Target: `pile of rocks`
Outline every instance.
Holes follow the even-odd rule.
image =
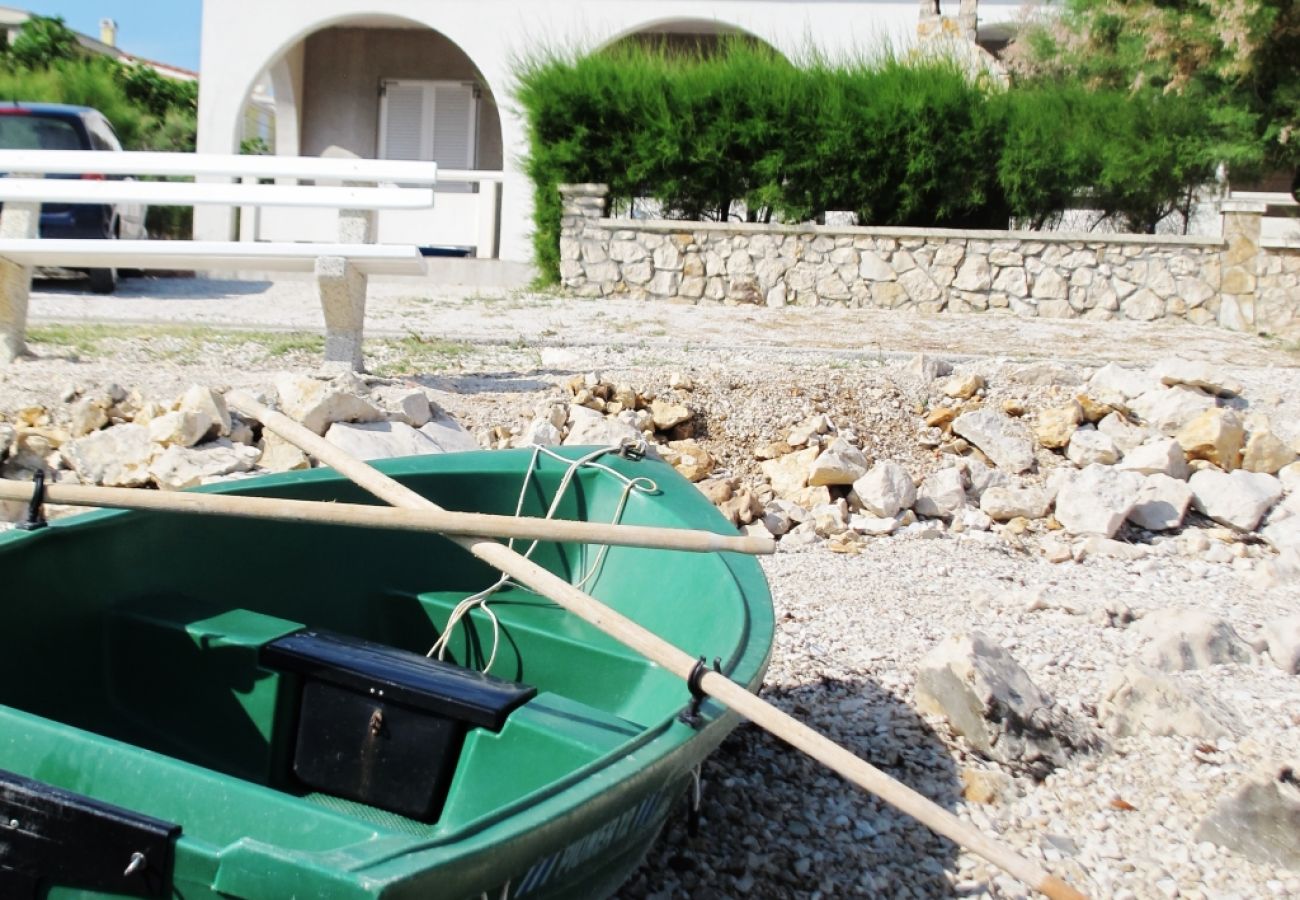
[[[984,377],[970,370],[948,375],[937,361],[918,357],[908,369],[932,384],[920,403],[917,442],[933,450],[934,467],[919,472],[891,459],[868,459],[861,434],[821,413],[806,419],[779,439],[754,448],[763,478],[751,484],[722,472],[701,480],[699,468],[689,473],[736,525],[780,537],[787,549],[829,539],[840,545],[891,534],[985,533],[987,539],[1039,534],[1043,551],[1056,562],[1089,554],[1141,557],[1154,537],[1180,531],[1192,511],[1221,529],[1190,538],[1217,563],[1254,551],[1244,537],[1254,534],[1280,552],[1300,548],[1300,469],[1296,449],[1273,432],[1265,415],[1251,412],[1238,384],[1214,374],[1208,366],[1171,358],[1142,373],[1108,365],[1069,390],[1066,400],[1031,410],[1023,399],[1012,396],[994,404]],[[1114,541],[1122,529],[1131,542]]]
[[[1288,674],[1300,674],[1300,614],[1283,617],[1266,624],[1253,644],[1245,641],[1227,620],[1198,609],[1174,607],[1149,612],[1134,625],[1142,647],[1136,659],[1110,669],[1103,695],[1082,706],[1093,714],[1074,717],[1033,681],[1007,648],[979,633],[956,634],[940,643],[921,660],[915,681],[917,709],[942,721],[975,752],[1012,773],[1024,773],[1042,779],[1080,753],[1105,752],[1109,741],[1175,736],[1205,741],[1240,740],[1249,734],[1225,698],[1203,685],[1194,690],[1174,675],[1221,666],[1255,666],[1266,657]],[[1198,827],[1197,840],[1218,844],[1262,864],[1300,868],[1300,788],[1292,761],[1283,761],[1249,776],[1223,796]],[[979,803],[997,802],[979,785],[967,785],[966,798]]]
[[[179,490],[260,470],[274,472],[308,468],[312,462],[294,446],[231,413],[220,390],[194,384],[176,398],[165,401],[144,398],[139,391],[112,384],[100,389],[68,387],[58,407],[34,406],[18,410],[9,421],[0,421],[0,477],[29,481],[40,470],[53,482]],[[425,391],[378,380],[366,382],[349,373],[326,378],[283,373],[275,378],[272,394],[279,409],[363,460],[477,448],[476,439],[431,402]],[[7,504],[0,511],[0,521],[21,515],[20,504]]]
[[[697,415],[685,396],[695,389],[693,379],[678,373],[669,374],[666,387],[660,390],[609,381],[596,372],[570,378],[564,386],[565,399],[540,401],[524,424],[494,427],[479,435],[485,445],[495,448],[530,446],[594,446],[617,447],[630,443],[644,447],[653,455],[672,464],[688,480],[699,483],[713,471],[718,462],[696,439]]]

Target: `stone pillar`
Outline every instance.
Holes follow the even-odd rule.
[[[602,184],[567,184],[558,186],[563,202],[560,241],[560,276],[563,287],[581,291],[589,286],[584,261],[586,242],[596,237],[587,231],[599,232],[598,221],[607,215],[609,187]]]
[[[1222,226],[1225,247],[1220,254],[1220,287],[1221,301],[1218,319],[1220,326],[1234,331],[1253,331],[1256,323],[1255,306],[1258,283],[1261,229],[1263,216],[1267,208],[1265,204],[1253,201],[1225,200],[1221,202]]]
[[[0,365],[8,364],[26,353],[25,335],[31,278],[31,266],[23,266],[0,257]],[[41,203],[7,202],[0,216],[0,238],[33,239],[38,236]]]
[[[367,287],[367,277],[344,257],[320,257],[315,262],[315,274],[326,327],[325,364],[326,368],[344,368],[354,371],[363,371],[362,345]]]
[[[975,43],[977,39],[978,27],[978,0],[960,0],[957,21],[958,30],[961,37],[965,40]]]
[[[326,326],[325,363],[326,368],[345,368],[352,371],[365,371],[362,350],[368,279],[353,263],[342,257],[322,257],[316,260],[315,275]],[[374,242],[377,228],[376,211],[364,209],[340,209],[338,216],[338,242],[342,244],[369,244]],[[345,182],[345,186],[374,186],[359,182]]]

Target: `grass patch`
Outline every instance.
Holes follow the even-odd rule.
[[[282,358],[298,354],[317,355],[323,353],[325,341],[322,335],[313,333],[223,330],[202,326],[124,326],[93,324],[72,325],[48,324],[28,329],[29,342],[40,345],[67,348],[82,356],[89,357],[111,352],[113,344],[135,341],[140,343],[138,350],[144,357],[173,361],[195,356],[207,346],[230,347],[254,345],[268,358]]]
[[[473,351],[473,346],[465,342],[451,341],[438,338],[427,338],[414,334],[404,338],[368,342],[367,355],[374,373],[381,375],[392,375],[440,371],[458,367],[464,358]]]

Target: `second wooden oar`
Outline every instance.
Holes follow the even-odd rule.
[[[44,500],[54,504],[162,511],[436,533],[454,535],[564,542],[701,552],[734,552],[757,555],[774,553],[774,542],[760,537],[721,535],[701,530],[608,524],[529,517],[515,517],[430,509],[415,509],[203,493],[151,491],[71,485],[47,485]],[[0,480],[0,499],[28,503],[34,491],[33,483]]]
[[[471,554],[574,614],[701,690],[768,732],[813,757],[850,781],[995,865],[1054,900],[1086,900],[1084,895],[1034,862],[965,823],[940,806],[719,673],[707,671],[700,675],[695,658],[540,566],[498,542],[470,538],[452,538]],[[374,494],[395,506],[413,509],[439,509],[433,502],[331,444],[283,414],[271,410],[244,393],[233,392],[226,397],[230,405]]]

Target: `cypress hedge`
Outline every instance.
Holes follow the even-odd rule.
[[[671,219],[815,221],[829,211],[852,211],[863,224],[948,227],[1046,227],[1080,199],[1130,230],[1150,231],[1161,217],[1186,207],[1193,188],[1213,178],[1214,146],[1203,108],[1189,98],[1152,92],[1129,95],[1065,83],[1026,84],[1009,89],[970,77],[957,65],[935,57],[906,61],[891,56],[834,65],[816,58],[796,66],[761,45],[736,40],[708,55],[685,56],[644,44],[625,45],[577,58],[547,53],[517,66],[517,101],[527,117],[530,143],[527,170],[536,190],[535,259],[544,281],[558,279],[560,204],[556,186],[567,181],[608,183],[613,204],[625,208],[639,198],[651,199]]]

